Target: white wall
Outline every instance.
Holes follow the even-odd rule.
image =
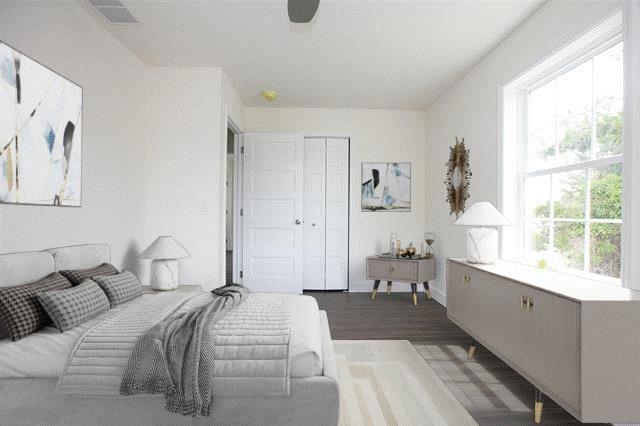
[[[136,255],[142,247],[144,197],[143,174],[144,147],[140,113],[143,96],[143,81],[144,65],[109,34],[75,2],[19,2],[3,0],[0,4],[0,39],[83,87],[83,131],[82,208],[14,205],[0,205],[0,252],[38,250],[55,246],[93,242],[102,242],[111,245],[113,262],[118,267],[125,266],[137,272]]]
[[[228,125],[227,120],[231,120],[236,125],[240,131],[243,131],[244,117],[244,106],[235,88],[226,74],[223,69],[221,72],[221,88],[222,92],[221,101],[221,109],[222,113],[220,127],[221,142],[219,148],[219,152],[220,158],[227,158],[227,131]],[[218,225],[220,229],[226,229],[226,217],[224,213],[227,210],[227,197],[221,195],[219,198],[219,211],[223,213],[218,218]],[[222,160],[219,172],[219,194],[224,194],[227,189],[226,185],[227,173],[227,162]],[[226,283],[226,260],[222,259],[218,264],[218,282],[222,283]],[[225,254],[226,250],[225,237],[219,239],[219,253]]]
[[[224,239],[224,230],[219,226],[223,210],[219,207],[224,201],[219,188],[226,157],[220,147],[223,143],[222,130],[222,98],[221,70],[217,68],[170,68],[162,67],[148,69],[146,83],[147,90],[146,117],[145,194],[145,244],[152,242],[158,235],[173,235],[187,250],[192,256],[181,261],[180,282],[184,284],[197,284],[207,288],[214,288],[219,283],[221,247],[220,241]]]
[[[586,30],[612,14],[620,5],[618,1],[587,2],[551,1],[547,3],[507,38],[460,81],[444,93],[426,112],[426,156],[429,168],[427,182],[428,196],[427,227],[436,233],[435,251],[438,261],[439,276],[434,286],[442,292],[446,292],[445,266],[447,257],[465,257],[464,228],[451,226],[456,217],[450,215],[444,186],[445,166],[449,153],[449,146],[453,145],[455,136],[464,137],[470,153],[472,175],[468,207],[475,201],[489,201],[498,206],[499,198],[501,123],[501,92],[504,85],[574,39]]]
[[[81,208],[64,208],[12,205],[0,205],[0,252],[35,250],[62,245],[101,242],[111,245],[114,265],[134,270],[144,282],[148,282],[148,264],[135,258],[158,235],[174,235],[192,255],[183,261],[179,281],[188,284],[200,284],[209,289],[224,282],[224,264],[221,260],[224,249],[224,187],[226,168],[226,112],[237,125],[242,126],[242,103],[229,79],[219,68],[179,68],[149,67],[141,62],[106,31],[87,10],[76,2],[50,2],[2,1],[0,5],[0,39],[84,87],[83,128],[83,204]]]
[[[242,130],[243,126],[244,118],[243,114],[244,110],[244,106],[235,88],[226,74],[223,69],[221,72],[222,83],[222,103],[228,116],[234,123],[237,126]],[[225,151],[226,153],[226,146],[224,146]],[[226,125],[224,130],[226,133]]]
[[[412,240],[418,247],[425,229],[426,193],[426,159],[421,153],[426,151],[425,143],[424,114],[419,112],[373,110],[332,109],[246,108],[244,116],[244,132],[276,132],[301,133],[307,136],[346,136],[351,138],[350,191],[350,291],[369,292],[372,288],[372,282],[366,280],[365,257],[388,250],[390,234],[395,231],[406,245]],[[398,212],[361,212],[360,200],[361,162],[412,162],[412,211],[404,213]],[[410,286],[397,283],[393,289],[399,291],[408,291]]]

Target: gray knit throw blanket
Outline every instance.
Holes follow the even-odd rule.
[[[166,409],[171,412],[194,417],[205,417],[209,415],[213,399],[211,382],[214,359],[213,334],[213,324],[241,302],[248,292],[246,288],[238,286],[226,286],[213,291],[214,299],[206,305],[181,314],[170,316],[150,329],[138,342],[129,360],[122,382],[120,390],[121,395],[152,394],[163,394],[166,402]]]

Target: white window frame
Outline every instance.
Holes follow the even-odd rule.
[[[590,192],[591,170],[624,163],[622,154],[570,164],[534,170],[527,170],[528,140],[528,125],[527,121],[528,95],[532,92],[610,48],[622,42],[622,15],[618,12],[573,42],[507,85],[503,89],[503,127],[501,204],[505,214],[513,219],[515,227],[502,229],[502,258],[523,262],[530,262],[525,256],[525,225],[529,223],[547,223],[549,227],[549,246],[553,247],[554,237],[554,225],[559,222],[576,223],[584,223],[584,265],[583,270],[568,268],[564,272],[614,284],[620,285],[620,279],[588,272],[590,263],[590,231],[592,223],[603,223],[622,224],[622,219],[591,219]],[[572,171],[585,171],[585,213],[582,219],[554,218],[554,203],[550,202],[549,218],[536,218],[525,217],[525,182],[527,178],[539,176],[549,176],[551,202],[553,198],[553,175]],[[595,149],[596,145],[595,109],[592,118],[591,150]]]

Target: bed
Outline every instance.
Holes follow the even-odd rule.
[[[271,396],[215,395],[210,417],[194,418],[170,413],[165,410],[163,397],[158,395],[124,396],[108,394],[102,395],[90,393],[79,395],[60,392],[60,379],[70,360],[70,355],[82,337],[114,317],[130,315],[169,298],[184,308],[199,296],[180,293],[146,294],[134,301],[128,302],[77,327],[62,333],[52,327],[47,327],[17,342],[0,340],[0,424],[111,425],[135,424],[140,425],[255,424],[338,424],[339,394],[336,367],[327,320],[326,313],[318,310],[315,299],[305,296],[291,296],[294,307],[294,325],[290,346],[290,396]],[[83,245],[58,248],[43,251],[0,255],[0,286],[14,286],[30,283],[58,270],[91,268],[111,260],[109,247],[105,245]]]

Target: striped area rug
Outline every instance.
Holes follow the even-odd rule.
[[[478,425],[475,421],[449,390],[443,382],[408,341],[334,341],[340,387],[340,425],[346,426],[367,425]]]

